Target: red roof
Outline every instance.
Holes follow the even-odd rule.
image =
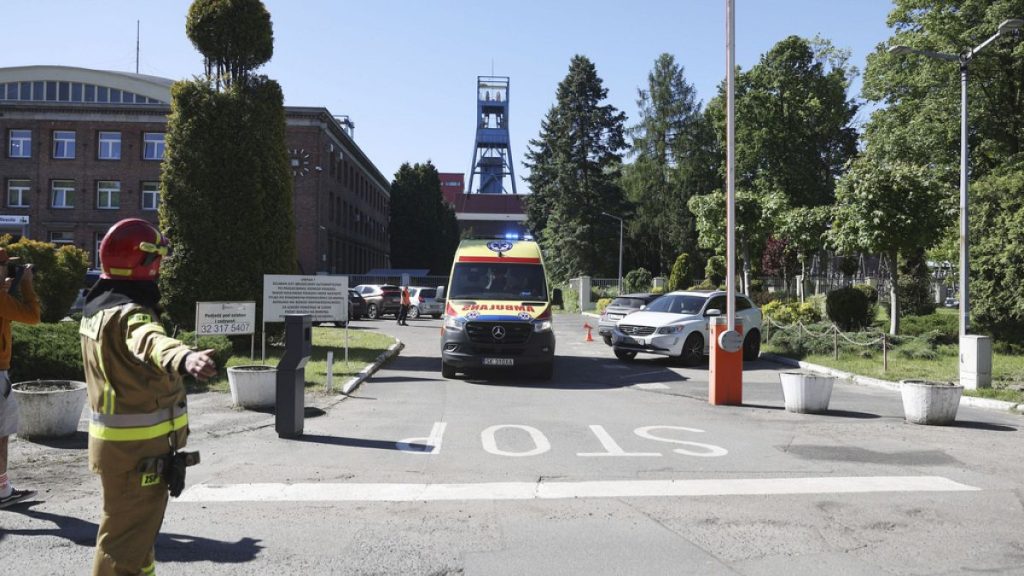
[[[517,214],[525,214],[522,195],[496,194],[465,194],[458,190],[442,190],[445,200],[452,205],[457,213]]]

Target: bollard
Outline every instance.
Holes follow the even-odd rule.
[[[311,342],[312,332],[311,315],[285,315],[285,338],[286,350],[277,367],[275,428],[280,438],[298,438],[303,434],[304,410],[305,366],[311,354],[312,346]]]

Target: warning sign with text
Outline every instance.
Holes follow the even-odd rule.
[[[348,319],[348,276],[307,275],[265,275],[263,291],[263,322],[283,322],[287,314],[311,314],[313,322],[333,322]]]

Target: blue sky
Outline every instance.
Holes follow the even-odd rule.
[[[541,121],[554,102],[557,84],[565,77],[571,56],[582,53],[594,62],[614,105],[636,122],[636,90],[644,85],[655,60],[663,52],[673,53],[702,102],[712,99],[725,73],[725,0],[515,0],[508,2],[445,0],[264,0],[274,22],[275,57],[259,71],[281,82],[288,105],[326,107],[335,115],[347,114],[356,123],[355,140],[389,180],[402,163],[431,160],[441,172],[469,172],[474,147],[476,76],[492,74],[511,77],[509,124],[520,194],[527,190],[522,165],[529,140],[538,136]],[[134,72],[136,61],[136,20],[141,28],[140,72],[179,80],[202,73],[201,58],[185,36],[184,23],[190,0],[5,0],[1,11],[5,22],[0,66],[56,64]],[[851,62],[863,71],[866,55],[891,34],[885,23],[891,0],[736,0],[737,64],[747,70],[777,41],[793,33],[808,38],[819,35],[852,52]]]

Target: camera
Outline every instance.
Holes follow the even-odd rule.
[[[8,261],[6,273],[6,277],[13,279],[8,292],[13,295],[17,294],[23,274],[26,268],[32,265],[21,264]]]

